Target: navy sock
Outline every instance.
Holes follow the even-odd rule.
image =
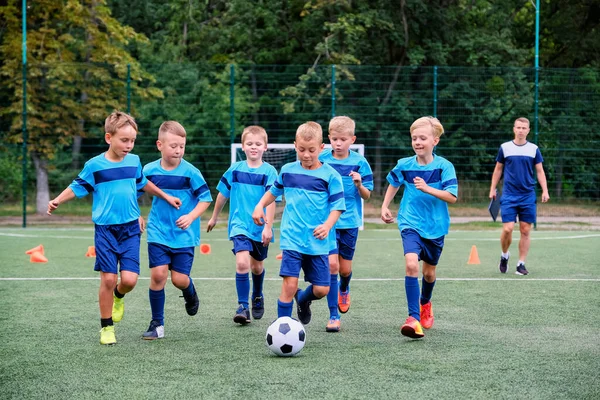
[[[298,296],[298,300],[300,303],[304,303],[310,301],[317,300],[318,298],[314,295],[313,290],[313,285],[309,285],[306,289],[300,291],[299,295]]]
[[[101,328],[103,328],[107,326],[113,326],[114,324],[112,318],[112,317],[104,319],[102,317],[101,320]]]
[[[249,306],[249,302],[248,298],[250,289],[250,285],[248,273],[242,274],[236,272],[236,287],[238,299],[238,303],[242,305],[246,308],[250,307]]]
[[[349,275],[345,277],[341,275],[340,276],[340,285],[339,289],[344,292],[346,292],[348,289],[349,285],[352,275],[352,273],[349,274]]]
[[[264,278],[265,276],[265,271],[264,268],[261,274],[256,274],[252,273],[252,284],[253,288],[252,293],[252,298],[258,297],[262,295]]]
[[[164,288],[156,291],[149,288],[149,297],[152,314],[152,320],[159,321],[160,325],[164,325],[164,318],[165,296],[165,292]]]
[[[424,277],[422,279],[422,288],[420,300],[420,304],[423,305],[427,303],[431,300],[432,294],[433,289],[435,285],[435,279],[434,281],[430,283],[426,281]]]
[[[330,319],[339,319],[338,306],[338,283],[337,274],[330,274],[330,289],[327,295],[327,300],[328,306],[330,313]]]
[[[125,295],[126,294],[121,294],[117,289],[117,287],[115,287],[114,292],[115,297],[116,297],[120,299],[124,297]]]
[[[193,281],[191,277],[189,277],[189,283],[188,287],[182,290],[182,293],[185,299],[187,299],[192,296],[196,293],[195,287],[193,283]]]
[[[290,303],[282,302],[282,301],[278,299],[277,304],[278,318],[286,316],[289,317],[293,316],[292,315],[293,305],[293,301],[289,302]]]
[[[420,295],[419,290],[419,285],[418,278],[416,277],[405,276],[405,287],[406,295],[408,306],[409,316],[413,317],[419,321],[420,321],[420,316],[419,299]]]

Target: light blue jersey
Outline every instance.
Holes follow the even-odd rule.
[[[418,190],[414,184],[414,178],[420,177],[432,188],[447,191],[458,197],[458,183],[454,167],[449,161],[442,157],[435,155],[433,161],[426,165],[419,165],[416,156],[400,159],[395,167],[386,177],[390,185],[397,188],[404,184],[405,188],[397,218],[399,230],[411,228],[417,231],[422,238],[429,239],[435,239],[448,234],[450,219],[447,202]]]
[[[291,250],[307,255],[329,255],[330,243],[329,239],[323,240],[316,239],[313,235],[314,229],[326,221],[331,211],[338,210],[342,211],[346,209],[345,205],[342,180],[339,174],[330,166],[325,164],[314,170],[309,170],[302,167],[298,161],[283,166],[279,176],[270,190],[273,195],[277,197],[283,194],[286,202],[281,224],[281,232],[280,249],[285,250]]]
[[[92,193],[93,197],[92,212],[92,221],[98,225],[111,225],[128,223],[139,218],[140,210],[137,201],[137,191],[142,189],[148,182],[142,172],[142,166],[138,155],[127,154],[121,162],[113,162],[106,159],[104,152],[86,162],[83,169],[69,187],[73,190],[74,194],[80,198]]]
[[[257,225],[253,222],[252,215],[255,206],[274,183],[277,177],[277,171],[273,166],[265,162],[257,168],[251,168],[246,161],[241,161],[235,163],[225,172],[217,186],[217,190],[225,197],[230,199],[230,208],[228,224],[228,235],[230,239],[235,236],[239,235],[243,235],[257,242],[261,242],[263,227]]]
[[[143,170],[146,177],[164,192],[181,200],[181,207],[177,209],[164,200],[155,196],[152,201],[152,205],[148,220],[147,235],[147,243],[157,243],[173,248],[194,247],[200,245],[200,218],[195,219],[187,229],[181,229],[175,225],[178,218],[191,212],[199,202],[211,202],[212,198],[208,187],[200,171],[190,163],[182,159],[180,165],[172,170],[166,170],[161,167],[160,159],[146,165]]]
[[[352,179],[349,175],[352,171],[358,172],[361,176],[363,186],[372,192],[373,188],[373,176],[371,168],[365,157],[354,151],[349,151],[349,156],[344,159],[336,159],[333,155],[333,151],[329,149],[325,149],[319,156],[320,161],[329,165],[335,169],[342,177],[346,210],[340,217],[335,227],[337,229],[349,229],[361,227],[363,223],[362,204],[362,200],[359,192]]]
[[[512,141],[501,144],[496,161],[504,165],[504,178],[502,198],[506,201],[518,202],[523,199],[535,197],[535,182],[534,173],[535,165],[544,162],[539,148],[535,144],[528,142],[522,145],[517,145]]]

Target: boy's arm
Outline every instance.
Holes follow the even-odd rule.
[[[536,166],[537,178],[540,185],[542,189],[542,202],[544,203],[548,201],[550,199],[547,187],[547,182],[544,170],[543,169],[543,164],[539,162]]]
[[[322,240],[326,238],[331,230],[335,225],[337,221],[341,215],[343,211],[341,210],[332,210],[324,223],[316,227],[313,232],[313,236],[318,239]]]
[[[268,206],[275,201],[276,197],[269,191],[267,191],[256,206],[252,215],[255,224],[262,226],[265,222],[272,223],[272,221],[265,221],[264,208]]]
[[[62,193],[48,203],[48,207],[47,214],[51,215],[53,211],[57,209],[59,205],[63,203],[71,200],[75,198],[76,196],[71,187],[67,187]]]
[[[417,176],[414,180],[415,187],[419,190],[423,192],[431,195],[439,199],[451,204],[456,203],[457,197],[453,194],[448,191],[444,190],[436,189],[430,186],[421,178]]]
[[[389,224],[394,222],[394,218],[393,215],[389,209],[389,206],[399,189],[399,187],[395,187],[389,184],[384,197],[381,209],[381,218],[385,223]]]
[[[207,232],[213,231],[212,230],[217,223],[218,219],[218,215],[222,210],[228,199],[228,198],[223,195],[223,194],[219,192],[214,206],[213,213],[210,220],[208,221],[207,228]]]
[[[273,235],[272,229],[275,216],[276,207],[276,203],[274,202],[266,206],[266,219],[263,230],[262,235],[262,244],[266,247],[271,242]]]
[[[357,172],[356,171],[352,171],[349,175],[351,176],[354,184],[357,189],[360,196],[363,200],[366,200],[370,198],[371,192],[371,191],[362,184],[362,179],[361,175]]]
[[[155,184],[148,180],[147,184],[141,189],[150,194],[161,198],[169,203],[169,204],[178,209],[181,205],[181,200],[178,198],[167,194],[155,185]]]
[[[497,162],[492,176],[491,187],[490,186],[489,198],[491,199],[495,199],[497,193],[496,189],[497,185],[499,182],[503,172],[504,164]]]
[[[176,222],[176,226],[182,229],[187,229],[191,225],[193,221],[200,217],[206,210],[209,206],[211,202],[207,202],[201,201],[203,202],[198,202],[194,209],[189,213],[178,218]]]

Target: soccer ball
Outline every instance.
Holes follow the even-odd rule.
[[[276,320],[268,327],[266,335],[266,344],[269,349],[277,355],[285,357],[294,355],[300,352],[304,346],[306,341],[306,333],[303,325],[298,321],[289,317],[281,317]]]

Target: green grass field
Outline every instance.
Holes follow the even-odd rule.
[[[93,244],[93,228],[0,228],[0,297],[4,309],[0,316],[0,385],[2,398],[96,398],[231,399],[335,398],[512,399],[600,399],[600,290],[599,231],[534,232],[527,266],[531,275],[524,277],[514,275],[516,256],[512,258],[508,275],[498,273],[499,231],[452,231],[447,237],[433,298],[436,323],[419,342],[400,336],[399,328],[407,313],[403,279],[404,269],[401,244],[397,230],[368,230],[361,232],[354,265],[351,311],[343,317],[341,333],[325,333],[328,312],[325,299],[313,303],[313,320],[307,327],[307,345],[297,357],[283,359],[270,354],[264,343],[266,328],[276,317],[276,301],[280,288],[276,244],[267,260],[266,317],[243,328],[231,322],[236,304],[233,257],[224,230],[203,234],[203,243],[212,244],[212,255],[197,255],[192,273],[201,299],[199,315],[188,317],[178,290],[168,283],[164,339],[150,342],[140,339],[149,321],[147,249],[142,242],[142,272],[137,288],[126,297],[126,316],[116,327],[118,345],[108,347],[99,345],[98,276],[93,270],[94,259],[84,257],[88,246]],[[43,243],[49,263],[31,264],[24,251]],[[482,265],[466,265],[472,244],[477,246]],[[514,255],[518,236],[515,232]]]

